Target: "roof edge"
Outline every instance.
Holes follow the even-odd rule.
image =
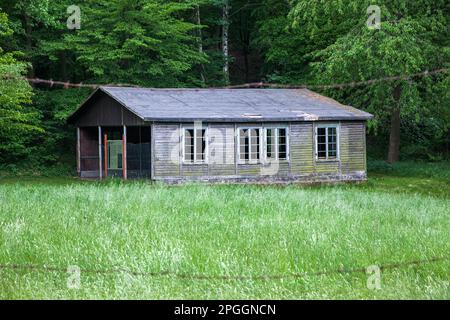
[[[318,122],[329,121],[327,122],[336,121],[366,121],[371,120],[374,116],[369,116],[336,117],[320,117],[316,119],[312,119],[304,117],[290,117],[268,118],[186,118],[188,117],[180,118],[152,118],[148,117],[144,118],[144,122],[167,122],[165,123],[174,122],[193,122],[200,121],[210,123],[252,123],[275,122]]]

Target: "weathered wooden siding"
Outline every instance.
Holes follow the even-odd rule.
[[[314,173],[314,150],[313,143],[314,145],[313,127],[313,123],[292,123],[290,133],[290,144],[291,174],[296,175],[305,175]]]
[[[154,142],[153,144],[154,148],[153,152],[153,168],[155,177],[174,176],[180,176],[180,127],[176,124],[155,124],[153,130],[152,129]]]
[[[347,179],[353,175],[357,178],[365,177],[366,164],[365,143],[365,122],[341,122],[339,129],[339,139],[340,159],[333,161],[320,161],[316,159],[315,150],[315,122],[298,122],[296,123],[287,123],[271,124],[266,126],[286,126],[289,131],[289,160],[282,161],[278,164],[243,164],[238,162],[236,154],[237,149],[236,136],[237,130],[241,127],[253,126],[250,124],[208,124],[208,164],[188,164],[182,162],[182,149],[181,132],[185,125],[181,124],[155,124],[153,128],[154,136],[154,178],[200,178],[205,179],[217,177],[229,177],[235,179],[241,177],[248,178],[269,177],[273,178],[307,180],[323,177],[333,180]]]
[[[315,163],[315,174],[338,174],[339,172],[339,162],[338,160],[334,161],[320,161],[318,159]]]
[[[83,110],[80,110],[80,115],[76,120],[74,124],[79,127],[96,126],[121,126],[125,125],[130,126],[134,126],[145,125],[144,121],[118,103],[118,102],[102,92],[97,92],[88,105],[84,106]]]
[[[189,177],[190,176],[207,176],[208,174],[208,165],[206,164],[189,164],[183,163],[181,168],[181,176]]]
[[[243,176],[259,176],[261,172],[261,165],[259,164],[238,164],[237,167],[237,174]]]
[[[220,176],[235,175],[236,171],[235,160],[235,133],[233,124],[210,124],[208,129],[209,151],[209,175]]]
[[[366,160],[365,131],[365,123],[359,122],[342,122],[340,129],[340,149],[341,169],[343,174],[347,174],[366,171]]]

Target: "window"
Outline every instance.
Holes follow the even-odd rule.
[[[337,145],[338,137],[338,129],[337,125],[328,125],[326,126],[320,126],[316,127],[316,151],[317,159],[322,160],[334,160],[338,159],[338,143]]]
[[[287,160],[287,153],[288,155],[287,146],[288,146],[287,141],[287,128],[265,128],[266,136],[266,159],[271,160],[276,160],[274,159],[283,160]]]
[[[184,131],[184,156],[183,158],[184,162],[193,163],[206,162],[206,129],[199,129],[186,128]]]
[[[271,160],[288,160],[288,133],[287,128],[267,128],[263,130],[262,128],[240,128],[239,131],[238,147],[239,155],[239,161],[242,163],[259,163],[262,154],[264,155],[264,159]],[[264,149],[261,149],[261,144],[264,143]],[[263,138],[262,132],[265,133]]]
[[[240,162],[245,162],[252,163],[259,162],[260,158],[260,138],[261,128],[240,128],[239,131],[239,158]]]

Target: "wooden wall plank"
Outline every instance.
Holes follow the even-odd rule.
[[[210,124],[208,132],[209,139],[209,174],[214,176],[231,175],[235,174],[235,132],[233,124]]]
[[[121,126],[125,125],[132,126],[145,125],[145,122],[140,118],[128,110],[115,100],[103,92],[99,91],[96,95],[96,97],[89,102],[89,105],[86,105],[75,121],[75,125],[80,127],[95,126]]]
[[[291,123],[290,144],[290,150],[291,170],[291,174],[311,174],[315,171],[314,164],[313,137],[313,123]]]
[[[175,124],[155,124],[153,132],[154,146],[154,173],[155,177],[162,176],[180,176],[180,147],[179,138],[180,132],[179,125]]]
[[[365,136],[365,124],[362,122],[342,122],[341,125],[341,159],[342,173],[345,174],[357,172],[366,171],[366,159]]]

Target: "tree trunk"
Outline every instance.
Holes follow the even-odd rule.
[[[249,54],[247,50],[245,50],[244,53],[244,60],[245,76],[245,82],[248,83],[249,83],[249,60],[248,56]]]
[[[60,59],[60,72],[61,80],[64,81],[68,81],[67,66],[66,52],[61,52],[59,53]]]
[[[222,48],[224,60],[223,71],[225,84],[228,85],[229,83],[229,42],[228,44],[229,39],[228,35],[229,27],[229,0],[224,0],[222,11],[222,18],[223,22],[222,31]]]
[[[26,43],[26,49],[27,59],[31,60],[32,46],[32,27],[29,16],[25,13],[23,16],[24,20],[24,24]],[[28,72],[28,77],[33,78],[35,75],[34,70],[32,65]]]
[[[201,55],[203,52],[202,33],[201,25],[201,21],[200,8],[198,4],[196,7],[195,15],[196,17],[196,22],[198,29],[198,36],[197,34],[198,40],[198,51]],[[205,84],[206,79],[205,78],[205,68],[203,63],[201,63],[200,66],[200,77],[203,84]]]
[[[447,138],[446,141],[446,152],[445,154],[447,158],[450,154],[450,139]],[[447,132],[447,137],[450,137],[450,128]]]
[[[248,19],[248,17],[242,17],[242,14],[241,16],[241,26],[239,29],[239,34],[242,47],[242,53],[244,57],[244,61],[245,83],[249,83],[249,67],[250,39],[249,28],[246,20],[244,23],[243,19]]]
[[[402,88],[399,84],[398,86],[394,88],[393,96],[394,98],[395,104],[391,112],[391,122],[389,143],[388,158],[388,163],[394,163],[399,160],[400,138],[400,100],[402,92]]]

